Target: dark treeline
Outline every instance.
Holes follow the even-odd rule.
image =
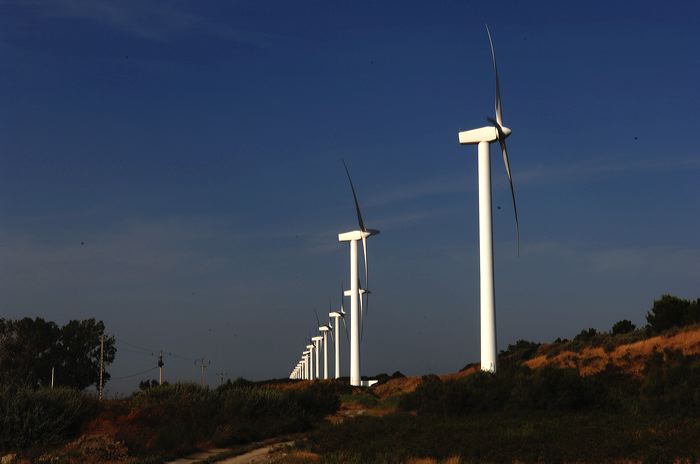
[[[93,319],[73,320],[62,326],[40,318],[25,318],[18,320],[0,319],[0,386],[12,385],[34,388],[50,386],[52,369],[54,369],[54,385],[82,390],[99,382],[100,346],[100,337],[105,334],[104,322]],[[106,366],[114,361],[116,353],[114,337],[104,336],[104,362]],[[103,375],[105,382],[110,378],[106,369]]]

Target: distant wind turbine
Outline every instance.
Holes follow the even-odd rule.
[[[506,139],[511,133],[511,129],[503,125],[500,85],[495,52],[490,32],[487,25],[487,32],[491,49],[493,65],[495,76],[495,118],[486,118],[492,125],[459,133],[459,143],[463,145],[478,145],[479,220],[480,264],[480,318],[481,370],[495,372],[497,367],[497,355],[493,249],[492,213],[490,158],[490,144],[498,140],[500,146],[510,187],[515,217],[517,246],[519,250],[519,223],[511,172],[506,146]]]
[[[320,372],[319,368],[320,356],[320,343],[323,339],[323,336],[315,336],[311,339],[314,344],[315,350],[314,362],[315,366],[315,379],[320,379]]]

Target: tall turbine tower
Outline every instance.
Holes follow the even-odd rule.
[[[314,353],[314,344],[310,344],[306,346],[306,347],[309,352],[308,362],[309,370],[309,380],[314,380],[314,372],[313,368],[314,358],[317,357],[317,352],[315,356]]]
[[[314,358],[315,364],[315,379],[320,379],[320,372],[319,368],[320,358],[320,343],[324,338],[321,336],[316,336],[311,339],[315,346],[315,354]]]
[[[480,266],[480,316],[481,370],[495,372],[497,368],[497,354],[493,250],[492,215],[490,157],[490,144],[498,140],[500,146],[510,187],[515,216],[517,244],[519,249],[519,225],[511,172],[505,141],[512,131],[503,124],[499,79],[494,48],[490,33],[487,26],[487,32],[491,49],[495,80],[495,119],[487,118],[492,125],[459,133],[459,143],[463,145],[478,145],[479,220]]]
[[[338,379],[340,376],[340,368],[339,327],[339,320],[341,316],[340,312],[333,311],[329,313],[329,317],[334,320],[329,327],[334,330],[335,334],[333,338],[334,338],[334,351],[335,371],[334,378]]]
[[[365,286],[368,286],[367,280],[368,276],[367,249],[367,238],[379,234],[379,230],[367,229],[364,223],[354,187],[347,166],[343,162],[353,195],[358,222],[359,230],[342,233],[338,236],[340,242],[350,242],[350,290],[351,294],[350,329],[350,384],[353,386],[361,386],[360,353],[360,325],[359,302],[361,297],[357,258],[357,242],[362,241],[363,247],[365,278]]]
[[[328,379],[328,335],[330,331],[330,327],[327,325],[319,327],[319,331],[322,333],[323,343],[323,379],[326,380]]]

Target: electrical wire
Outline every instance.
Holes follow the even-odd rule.
[[[138,345],[127,341],[121,338],[115,338],[116,343],[121,343],[129,347],[138,349],[152,356],[154,356],[162,351],[164,355],[168,355],[175,358],[179,358],[186,361],[194,362],[196,360],[193,358],[187,357],[173,352],[150,348],[143,346]]]
[[[142,375],[151,371],[158,369],[158,366],[136,373],[124,376],[110,378],[109,381],[125,379],[135,377],[141,375]]]

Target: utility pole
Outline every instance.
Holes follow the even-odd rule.
[[[159,371],[159,385],[162,386],[163,382],[163,365],[164,367],[163,358],[163,352],[162,349],[159,353],[158,363]]]
[[[99,384],[99,400],[103,400],[103,383],[104,361],[104,333],[100,337],[100,361]]]
[[[53,391],[54,385],[55,373],[55,369],[52,365],[51,372],[51,388]]]
[[[205,387],[205,372],[206,368],[210,366],[211,362],[211,361],[204,358],[201,358],[194,361],[196,366],[200,366],[201,370],[201,383],[202,387]]]

